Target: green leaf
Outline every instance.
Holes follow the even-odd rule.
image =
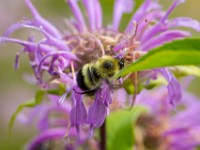
[[[164,67],[170,66],[185,65],[200,65],[200,38],[192,38],[190,39],[176,40],[172,42],[166,44],[160,47],[154,49],[150,51],[135,62],[126,67],[120,71],[118,75],[116,76],[117,78],[136,71],[146,70],[148,69]]]
[[[44,96],[46,92],[41,90],[39,91],[37,91],[35,95],[35,100],[33,100],[27,101],[19,105],[17,109],[12,116],[9,123],[9,137],[11,134],[12,128],[17,116],[25,107],[32,108],[38,105],[42,102],[43,98],[43,96]]]
[[[134,142],[133,127],[137,119],[140,114],[147,111],[144,107],[135,106],[132,110],[122,110],[111,113],[107,118],[107,149],[110,150],[132,150],[133,148]]]
[[[172,70],[175,75],[175,76],[180,77],[188,75],[192,75],[195,76],[200,77],[200,67],[194,66],[189,66],[191,65],[187,66],[178,66],[173,68],[173,70]]]

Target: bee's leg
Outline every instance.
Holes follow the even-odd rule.
[[[73,89],[76,93],[81,94],[83,94],[94,95],[97,89],[94,89],[81,92],[77,91],[74,89]]]
[[[111,88],[116,89],[120,88],[122,86],[119,84],[110,84]]]

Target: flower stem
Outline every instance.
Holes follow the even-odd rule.
[[[106,150],[106,118],[103,124],[100,128],[100,150]]]

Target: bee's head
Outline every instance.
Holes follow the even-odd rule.
[[[105,61],[103,64],[103,68],[107,69],[108,70],[113,69],[114,65],[113,61],[109,60]]]
[[[117,66],[116,67],[116,62],[112,60],[105,60],[102,65],[102,73],[103,71],[105,75],[106,73],[106,77],[108,77],[108,78],[113,76],[115,73]]]
[[[102,78],[112,78],[120,69],[119,65],[119,61],[117,60],[120,60],[112,57],[113,56],[106,55],[104,56],[99,59],[98,60],[95,64],[96,70],[100,73]],[[121,62],[120,64],[122,64]]]

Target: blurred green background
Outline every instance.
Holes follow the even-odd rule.
[[[33,97],[36,90],[35,86],[28,83],[24,80],[25,76],[32,73],[27,59],[25,54],[22,54],[20,58],[20,67],[17,71],[13,67],[15,55],[22,47],[14,44],[7,44],[0,45],[0,99],[1,103],[0,108],[0,150],[15,150],[22,149],[24,146],[36,132],[33,124],[32,128],[22,125],[16,121],[14,125],[11,141],[9,143],[8,136],[8,123],[11,116],[17,107],[20,103],[30,99]],[[14,23],[19,21],[25,17],[31,17],[31,15],[25,4],[23,0],[0,0],[0,35],[2,35],[7,28]],[[69,9],[64,0],[31,0],[35,5],[41,14],[60,29],[64,28],[63,18],[70,17],[71,13]],[[194,18],[200,21],[200,0],[187,0],[186,2],[174,10],[170,17],[181,16],[185,16]],[[112,15],[114,0],[101,0],[103,7],[104,24],[108,24],[112,22]],[[16,33],[12,34],[12,37],[16,37],[24,39],[28,34],[28,30],[20,29]],[[190,87],[190,91],[200,94],[199,91],[200,79],[196,79]],[[123,16],[121,27],[122,31],[132,14],[127,15],[127,14]],[[164,9],[167,9],[172,2],[172,0],[159,0],[163,5]],[[137,0],[136,3],[138,4],[142,2],[141,0]],[[199,36],[196,32],[195,36]]]

